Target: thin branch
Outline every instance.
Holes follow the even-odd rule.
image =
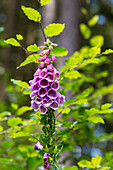
[[[19,128],[23,128],[27,126],[30,126],[37,125],[37,123],[33,123],[33,124],[24,125],[13,127],[15,128],[10,128],[1,132],[0,133],[1,134],[5,134],[10,130],[18,129]]]
[[[91,57],[76,65],[76,66],[69,69],[63,74],[63,76],[69,71],[73,69],[75,69],[79,66],[84,63],[84,61],[90,60],[92,58],[96,58],[103,55],[105,53],[103,52],[93,57]],[[63,77],[61,77],[61,80],[63,80]]]
[[[40,27],[41,28],[45,41],[47,40],[47,36],[45,34],[44,30],[42,26],[42,23],[40,22],[39,21]]]
[[[26,54],[31,54],[33,53],[26,50],[28,49],[25,49],[21,44],[20,47],[24,50]]]

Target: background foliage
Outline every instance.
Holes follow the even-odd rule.
[[[66,169],[79,169],[85,169],[84,167],[92,169],[112,169],[113,165],[112,164],[112,140],[113,136],[112,131],[112,95],[113,89],[112,78],[112,36],[112,8],[113,6],[112,1],[90,1],[81,1],[79,5],[79,14],[80,29],[78,43],[80,47],[78,52],[72,53],[76,50],[76,46],[73,52],[71,49],[58,48],[53,50],[54,55],[59,56],[67,56],[67,49],[72,51],[68,53],[69,58],[65,60],[65,66],[62,66],[61,71],[62,71],[60,84],[61,86],[60,92],[68,97],[65,105],[58,110],[60,117],[57,117],[58,131],[58,135],[63,143],[63,148],[59,146],[58,150],[63,153],[59,161],[60,165]],[[33,7],[41,12],[40,7],[37,1],[32,2],[23,1],[21,5],[19,1],[13,3],[9,2],[9,6],[3,0],[1,4],[0,27],[0,41],[1,49],[0,53],[1,57],[0,62],[1,89],[0,110],[0,140],[1,144],[0,153],[0,157],[1,169],[31,169],[41,169],[43,160],[42,159],[42,153],[34,152],[34,145],[37,141],[38,137],[42,131],[39,125],[40,121],[40,113],[34,113],[30,106],[30,101],[28,96],[30,93],[28,88],[29,86],[26,82],[32,78],[37,66],[37,62],[38,54],[34,54],[36,58],[33,58],[32,54],[25,54],[26,51],[18,48],[8,47],[8,43],[18,47],[21,41],[22,47],[26,48],[28,52],[35,52],[39,50],[38,46],[42,44],[40,38],[43,34],[38,30],[40,29],[38,24],[28,20],[26,17],[25,6]],[[55,32],[49,33],[48,28],[52,26],[50,25],[45,28],[46,35],[50,37],[61,33]],[[52,38],[51,40],[58,43],[61,38]],[[57,16],[56,21],[60,21],[60,8]],[[9,38],[13,37],[7,44],[3,40]],[[63,64],[62,59],[58,58],[58,65]],[[40,14],[38,20],[34,13],[34,21],[40,21]],[[16,70],[16,67],[25,65],[27,66],[21,68]],[[56,7],[62,6],[60,0]],[[35,64],[27,65],[32,60]],[[100,57],[94,57],[101,54],[101,51],[104,52]],[[24,15],[20,7],[23,4],[22,8],[25,14]],[[64,29],[63,23],[60,29]],[[9,14],[6,9],[9,7]],[[70,27],[69,31],[73,35]],[[64,33],[63,33],[58,37],[62,37]],[[106,57],[106,53],[111,55]],[[111,50],[106,51],[109,47]],[[59,43],[59,47],[63,44]],[[72,69],[74,66],[76,70]],[[65,48],[65,42],[63,46]],[[69,41],[68,46],[70,47]]]

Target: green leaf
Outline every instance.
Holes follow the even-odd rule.
[[[46,36],[51,37],[59,35],[62,31],[63,33],[64,27],[65,29],[65,24],[53,23],[54,24],[50,24],[47,26],[46,27],[44,30],[44,31],[46,35]]]
[[[89,54],[89,57],[93,57],[101,53],[101,48],[96,46],[97,47],[90,48],[89,52],[88,56]]]
[[[25,106],[21,106],[23,107],[19,108],[16,114],[17,115],[22,115],[24,113],[28,111],[31,111],[33,109],[31,107]]]
[[[4,131],[3,130],[3,127],[1,125],[0,127],[0,132]]]
[[[65,74],[64,73],[64,77],[68,78],[72,80],[72,79],[76,79],[80,77],[81,77],[81,75],[78,71],[74,70],[72,70],[70,71]]]
[[[8,164],[8,169],[15,170],[24,170],[26,169],[21,166],[19,165]]]
[[[36,52],[40,50],[40,46],[39,48],[36,44],[34,44],[27,47],[28,52],[29,51],[32,52]]]
[[[14,103],[12,103],[11,106],[14,110],[17,110],[18,109],[18,105]]]
[[[0,114],[0,119],[7,116],[11,116],[11,113],[6,111],[2,112]]]
[[[30,7],[21,6],[22,9],[24,13],[28,18],[28,19],[32,20],[36,22],[40,22],[41,18],[41,17],[40,13],[36,10]]]
[[[56,170],[62,170],[62,169],[57,162],[54,162],[54,166],[58,169]]]
[[[109,50],[105,50],[104,54],[107,54],[105,55],[113,53],[113,50],[111,49],[107,49]]]
[[[93,88],[88,88],[81,93],[77,95],[76,94],[76,99],[80,99],[86,97],[88,97],[93,90]]]
[[[51,50],[51,54],[52,54],[57,57],[67,56],[68,52],[64,47],[54,47],[52,51]]]
[[[112,104],[108,103],[107,103],[101,106],[102,111],[103,110],[105,110],[112,106]]]
[[[27,88],[28,89],[29,88],[29,84],[27,82],[19,80],[11,79],[11,83],[12,82],[17,85],[21,86],[23,88]]]
[[[21,118],[17,118],[19,117],[15,118],[17,117],[8,119],[7,124],[8,122],[8,126],[14,127],[20,124],[22,124],[22,122]]]
[[[10,134],[10,138],[25,137],[30,136],[31,136],[31,133],[22,131],[20,132]]]
[[[66,101],[63,106],[65,107],[71,104],[75,104],[75,100],[72,100],[70,99]]]
[[[78,167],[74,165],[75,166],[68,166],[64,167],[64,170],[78,170]]]
[[[91,116],[86,120],[88,120],[96,124],[99,123],[105,124],[104,120],[100,117],[98,116]]]
[[[68,114],[70,112],[70,108],[64,108],[62,112],[64,115],[64,113]]]
[[[49,3],[51,0],[42,0],[40,1],[41,5],[45,5]]]
[[[94,46],[102,47],[104,43],[104,37],[100,35],[97,35],[93,37],[90,39],[90,45],[96,47]]]
[[[78,165],[81,167],[94,168],[96,167],[92,164],[92,162],[85,160],[81,160],[83,161],[78,162]]]
[[[88,25],[92,27],[96,24],[99,18],[98,14],[97,16],[96,14],[95,16],[91,18],[88,22]]]
[[[16,36],[17,40],[20,40],[18,41],[23,40],[23,36],[21,34],[17,34]]]
[[[80,105],[84,103],[88,103],[87,99],[83,98],[84,99],[80,99],[75,102],[75,104]]]
[[[82,64],[79,66],[77,67],[82,68],[89,64],[98,64],[101,60],[98,58],[91,58],[87,60],[84,60]]]
[[[88,26],[82,23],[81,25],[80,23],[80,30],[85,39],[86,39],[90,38],[91,34],[91,31],[88,27]]]
[[[94,157],[92,157],[91,161],[93,164],[94,166],[95,164],[95,168],[99,165],[100,165],[102,158],[99,154],[98,156]]]
[[[4,41],[6,42],[4,43],[12,45],[13,46],[19,47],[20,45],[20,43],[14,38],[10,38]]]
[[[31,54],[33,55],[29,55],[26,59],[27,60],[23,60],[25,61],[21,63],[20,66],[17,67],[17,69],[28,64],[33,63],[38,63],[38,61],[37,61],[40,56],[38,55],[40,54]]]

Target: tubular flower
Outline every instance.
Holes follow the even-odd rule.
[[[43,150],[43,148],[42,144],[38,141],[35,145],[35,148],[33,149],[38,150]]]
[[[30,95],[31,100],[32,98],[31,105],[35,112],[36,111],[39,109],[39,111],[43,114],[45,114],[48,110],[48,108],[52,108],[53,110],[57,110],[61,104],[62,107],[65,101],[65,96],[61,95],[57,90],[59,89],[59,84],[58,79],[60,78],[60,74],[52,64],[52,62],[56,60],[56,59],[53,54],[50,53],[50,50],[52,53],[52,46],[47,47],[49,48],[44,47],[47,49],[45,50],[39,54],[41,56],[38,60],[40,63],[37,70],[34,74],[34,79],[29,81],[30,86],[29,88],[32,92]]]

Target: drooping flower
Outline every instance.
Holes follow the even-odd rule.
[[[43,150],[43,146],[39,141],[35,144],[35,148],[33,149],[38,150]]]
[[[43,161],[46,162],[48,159],[50,155],[49,153],[45,153],[43,157]]]
[[[36,111],[39,109],[39,111],[43,114],[45,114],[48,110],[49,107],[53,109],[53,110],[57,110],[61,104],[62,107],[65,101],[65,96],[61,95],[57,90],[59,89],[59,84],[58,79],[60,78],[60,74],[52,64],[52,62],[56,60],[55,56],[51,54],[52,52],[53,47],[54,45],[48,47],[46,43],[45,45],[45,50],[39,54],[41,56],[38,60],[40,63],[37,70],[34,74],[34,79],[29,81],[30,86],[29,89],[33,92],[30,94],[31,100],[32,98],[31,105],[35,112]],[[51,50],[51,53],[50,52]]]

